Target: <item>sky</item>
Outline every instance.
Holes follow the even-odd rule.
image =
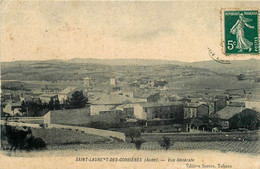
[[[1,40],[1,62],[21,60],[37,60],[60,59],[83,58],[114,59],[151,59],[174,60],[189,62],[209,60],[208,48],[215,52],[217,57],[225,59],[249,59],[253,56],[232,56],[227,57],[222,54],[221,39],[221,8],[245,8],[253,9],[260,8],[260,2],[216,2],[212,1],[208,2],[200,2],[188,1],[180,2],[176,1],[172,2],[91,2],[61,1],[57,2],[49,1],[29,1],[25,2],[13,1],[1,5]],[[255,59],[260,56],[254,56]]]

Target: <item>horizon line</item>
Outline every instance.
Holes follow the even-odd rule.
[[[82,58],[74,57],[76,58],[64,59],[59,59],[61,58],[55,59],[49,59],[43,60],[45,59],[33,60],[21,60],[5,61],[1,61],[1,63],[5,63],[18,62],[24,62],[29,61],[27,62],[38,61],[49,61],[56,60],[63,61],[67,61],[75,59],[85,59],[102,60],[152,60],[169,61],[175,61],[183,63],[192,63],[201,62],[214,61],[213,59],[197,61],[190,61],[192,62],[186,61],[171,60],[167,59],[151,59],[153,58],[149,59],[135,58],[90,58],[92,57],[86,58]],[[249,58],[251,59],[246,59],[230,60],[233,61],[239,61],[256,60],[260,60],[260,59],[254,58]]]

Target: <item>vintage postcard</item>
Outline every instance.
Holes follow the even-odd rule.
[[[106,1],[37,1],[29,1],[1,0],[0,5],[1,118],[1,124],[0,169],[99,168],[130,168],[207,169],[260,169],[260,88],[259,21],[260,1]]]

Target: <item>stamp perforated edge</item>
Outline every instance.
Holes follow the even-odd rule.
[[[260,9],[238,8],[221,8],[220,11],[220,24],[221,40],[220,44],[221,46],[221,50],[222,54],[226,56],[226,57],[231,56],[237,56],[241,57],[251,55],[256,56],[260,56],[260,45],[259,47],[260,41],[259,43],[260,39],[260,30],[259,25],[260,27],[260,22],[259,15]],[[226,54],[225,51],[224,43],[225,43],[224,26],[224,11],[248,11],[246,10],[250,11],[251,10],[258,11],[257,19],[258,19],[257,23],[258,31],[258,44],[259,50],[258,54],[253,53],[251,54],[236,54],[234,53],[230,54]]]

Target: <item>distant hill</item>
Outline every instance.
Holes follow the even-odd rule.
[[[170,60],[166,60],[148,59],[104,59],[86,58],[72,58],[74,59],[67,60],[64,62],[77,63],[86,63],[95,64],[112,65],[146,65],[159,65],[168,64],[181,65],[185,64],[185,62],[175,61]]]
[[[191,66],[199,68],[203,68],[208,69],[215,72],[224,73],[237,73],[256,72],[254,73],[260,72],[260,60],[258,59],[252,59],[248,60],[239,60],[231,61],[230,60],[231,64],[222,64],[212,60],[213,61],[205,61],[190,63]]]
[[[2,65],[6,67],[11,66],[11,67],[16,66],[22,65],[41,64],[57,64],[61,65],[78,64],[92,64],[112,66],[123,65],[147,66],[158,65],[172,65],[187,66],[191,66],[197,68],[201,68],[210,70],[219,73],[233,73],[231,74],[244,73],[249,72],[260,73],[260,60],[258,59],[242,60],[231,61],[231,64],[222,64],[212,60],[208,61],[203,61],[188,63],[190,62],[183,62],[170,60],[140,59],[105,59],[85,58],[72,58],[74,59],[66,60],[62,60],[54,59],[56,60],[36,61],[22,61],[6,62],[2,62]]]
[[[243,89],[252,91],[256,89],[260,84],[254,80],[259,76],[260,70],[260,60],[255,59],[239,61],[231,61],[231,64],[223,64],[213,61],[194,62],[192,63],[175,61],[163,60],[128,59],[82,59],[76,58],[69,60],[57,60],[35,61],[23,61],[5,62],[1,63],[1,80],[17,80],[25,82],[22,87],[26,89],[34,89],[45,88],[46,86],[55,90],[61,90],[68,86],[78,86],[83,85],[83,80],[86,76],[90,78],[92,83],[98,86],[98,90],[107,88],[110,77],[116,77],[126,84],[131,88],[139,88],[141,84],[145,84],[149,81],[163,79],[168,82],[168,90],[177,91],[184,93],[188,91],[211,90],[215,89],[219,90],[236,89],[243,93]],[[237,75],[244,74],[246,80],[238,80]],[[14,88],[7,82],[4,87],[6,90]],[[251,79],[250,84],[247,79]]]

